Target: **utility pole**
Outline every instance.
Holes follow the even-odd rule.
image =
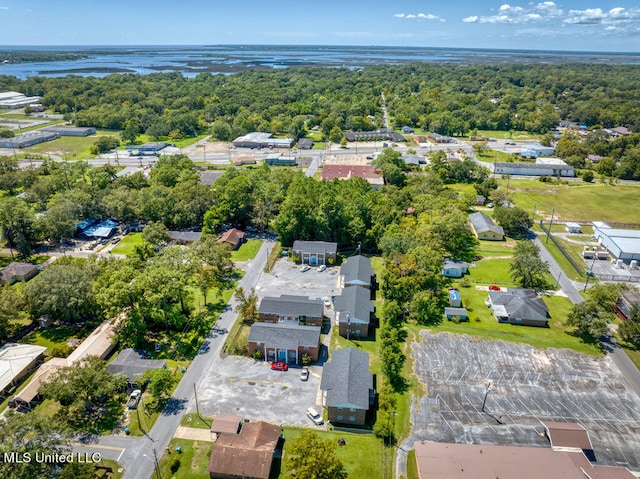
[[[547,235],[546,243],[548,243],[550,235],[551,235],[551,231],[553,223],[556,207],[554,207],[552,211],[552,214]]]
[[[194,389],[194,393],[196,406],[197,415],[200,416],[198,399],[197,392],[196,384],[195,381],[193,385]]]

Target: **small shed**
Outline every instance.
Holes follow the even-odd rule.
[[[449,307],[445,307],[445,316],[448,320],[452,320],[455,317],[459,317],[461,321],[468,321],[468,314],[466,308]]]
[[[444,260],[442,275],[446,277],[460,278],[461,277],[468,272],[468,263],[451,259]]]
[[[217,434],[223,433],[234,434],[238,434],[240,429],[240,424],[242,420],[241,416],[233,415],[219,414],[214,417],[212,422],[210,432]]]
[[[455,289],[451,289],[450,291],[449,289],[449,305],[452,307],[457,308],[461,307],[462,304],[461,297],[459,290]]]
[[[577,234],[581,233],[581,228],[580,224],[571,222],[567,223],[566,223],[565,227],[567,232],[572,233],[577,233]]]

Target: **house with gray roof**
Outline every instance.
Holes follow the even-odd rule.
[[[248,339],[248,352],[252,357],[258,350],[266,361],[278,361],[299,364],[304,354],[308,354],[313,362],[318,360],[320,349],[320,327],[285,323],[266,323],[256,322],[251,327]]]
[[[320,241],[305,241],[295,240],[292,247],[293,254],[299,258],[301,263],[306,264],[315,265],[330,264],[336,262],[337,250],[337,243]]]
[[[125,375],[128,379],[130,387],[136,389],[140,387],[140,378],[145,371],[150,370],[166,368],[166,361],[162,360],[145,359],[144,353],[128,348],[121,351],[115,359],[107,365],[107,370],[114,375]]]
[[[328,419],[333,423],[338,423],[356,425],[365,425],[367,413],[374,403],[375,395],[373,375],[369,370],[369,353],[353,348],[346,348],[333,351],[331,360],[324,365],[320,388],[324,393],[325,404],[328,409]]]
[[[5,283],[10,285],[20,281],[26,282],[38,274],[39,270],[37,266],[30,263],[18,262],[12,262],[0,270],[0,285]]]
[[[477,238],[481,240],[487,240],[500,241],[504,239],[504,231],[501,226],[497,226],[489,216],[480,212],[476,212],[469,215],[472,229]]]
[[[547,306],[542,299],[538,297],[534,291],[529,289],[511,289],[506,292],[499,291],[490,291],[487,302],[488,306],[491,307],[498,322],[519,325],[524,325],[546,327],[548,326],[549,311]]]
[[[375,307],[373,303],[370,299],[370,291],[360,286],[353,286],[344,289],[341,295],[337,297],[334,302],[335,318],[335,323],[338,327],[340,335],[349,339],[358,338],[364,338],[369,336],[375,326]]]
[[[442,272],[443,276],[448,277],[460,278],[461,277],[468,272],[468,263],[462,261],[458,261],[453,259],[445,259]]]
[[[201,239],[202,235],[202,232],[184,231],[169,231],[167,232],[172,242],[180,245],[184,245],[195,242]]]
[[[259,308],[259,317],[258,321],[262,322],[277,323],[287,323],[317,326],[322,326],[324,308],[322,302],[312,300],[307,297],[294,295],[280,295],[280,297],[264,297],[261,301]]]
[[[343,263],[340,269],[339,280],[339,288],[347,288],[353,286],[359,286],[371,290],[371,299],[375,299],[375,291],[377,288],[376,276],[372,267],[370,258],[359,255],[349,257],[347,261]]]

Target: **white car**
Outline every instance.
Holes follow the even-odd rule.
[[[302,267],[301,265],[300,272],[305,272],[310,270],[310,267],[307,265],[303,265]]]
[[[323,272],[327,269],[326,265],[322,264],[324,265],[322,265],[317,268],[317,272]]]
[[[329,297],[323,297],[322,300],[324,304],[325,307],[330,308],[332,305],[332,303]]]
[[[309,370],[307,367],[303,367],[301,371],[301,375],[300,377],[301,381],[307,381],[309,377]]]
[[[324,422],[321,415],[312,407],[311,407],[306,410],[306,412],[307,416],[312,420],[315,425],[320,425],[324,424]]]

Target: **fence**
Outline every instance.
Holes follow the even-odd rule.
[[[553,243],[576,271],[578,274],[583,275],[585,269],[584,265],[580,266],[576,262],[564,248],[556,239],[552,234],[550,230],[544,225],[543,220],[540,220],[540,225],[542,229],[546,234],[548,239],[550,239]]]
[[[640,276],[617,275],[608,275],[600,274],[597,276],[600,281],[608,281],[627,282],[640,283]]]

